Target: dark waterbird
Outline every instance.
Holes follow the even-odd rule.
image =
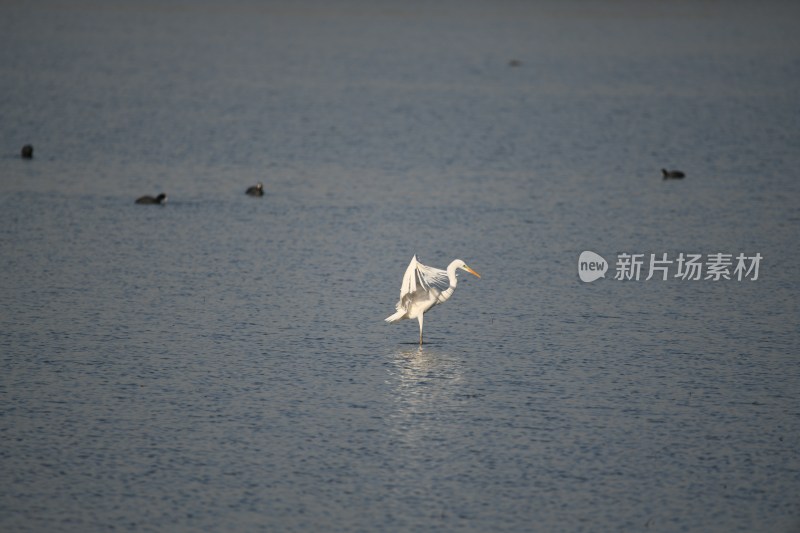
[[[257,197],[263,196],[264,192],[263,191],[263,184],[259,182],[255,185],[250,187],[246,190],[246,194],[252,196],[259,196]]]
[[[661,171],[662,171],[663,179],[681,179],[685,177],[685,173],[679,170],[669,170],[662,168]]]
[[[27,144],[22,147],[20,154],[22,159],[32,159],[33,157],[33,146],[29,144]]]
[[[166,203],[167,199],[167,194],[161,193],[155,197],[147,195],[143,196],[139,198],[135,201],[136,204],[153,205],[162,205]]]

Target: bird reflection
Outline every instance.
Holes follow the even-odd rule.
[[[458,394],[462,387],[463,371],[461,361],[453,355],[439,349],[428,346],[418,346],[399,349],[394,355],[390,372],[393,377],[395,411],[391,417],[391,425],[399,442],[409,446],[416,446],[440,439],[446,434],[441,424],[446,420],[452,420],[452,410],[458,407]]]

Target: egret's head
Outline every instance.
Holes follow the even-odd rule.
[[[464,270],[479,278],[481,277],[478,273],[469,267],[461,260],[457,260],[457,264],[456,267],[460,269]]]

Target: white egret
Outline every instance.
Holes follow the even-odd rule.
[[[417,319],[419,323],[419,344],[423,345],[423,314],[436,305],[444,302],[451,297],[457,285],[456,269],[462,269],[480,278],[479,274],[466,265],[463,260],[457,259],[451,262],[445,270],[424,265],[419,263],[415,254],[408,266],[404,275],[400,293],[400,298],[396,305],[397,312],[385,319],[388,322],[393,323],[405,319]]]

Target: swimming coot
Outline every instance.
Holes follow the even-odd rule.
[[[684,171],[676,170],[668,170],[662,168],[663,179],[681,179],[685,177]]]
[[[33,146],[29,144],[27,144],[22,147],[20,155],[24,159],[32,159],[33,157]]]
[[[246,194],[248,195],[255,196],[263,196],[264,192],[263,191],[263,184],[259,182],[255,185],[250,187],[246,190]]]
[[[162,205],[166,203],[167,199],[167,195],[161,192],[157,197],[153,197],[148,195],[143,196],[139,198],[135,201],[136,204],[155,205]]]

